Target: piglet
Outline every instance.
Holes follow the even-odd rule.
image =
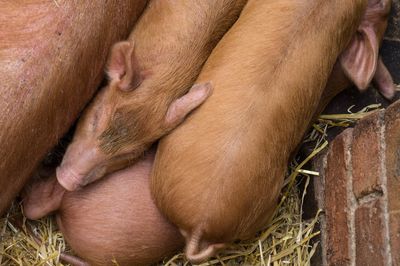
[[[149,188],[149,174],[155,157],[152,151],[134,165],[104,178],[78,191],[69,192],[59,185],[55,176],[45,181],[32,183],[26,190],[24,201],[24,214],[31,219],[38,219],[56,210],[57,223],[67,242],[77,254],[91,265],[113,265],[112,260],[116,261],[120,265],[148,265],[158,261],[182,247],[184,242],[177,228],[170,224],[158,211],[151,198]]]
[[[68,190],[75,190],[107,174],[130,165],[155,141],[181,123],[187,114],[202,103],[211,93],[211,85],[207,82],[192,86],[203,64],[218,41],[236,20],[247,0],[190,1],[152,0],[127,41],[115,44],[109,58],[108,69],[109,83],[96,97],[80,119],[73,139],[57,172],[57,178],[61,185]]]
[[[316,114],[329,99],[349,84],[348,77],[362,90],[370,83],[375,74],[382,91],[389,97],[393,94],[393,85],[388,77],[384,78],[376,69],[385,67],[378,61],[378,51],[390,6],[390,1],[306,0],[287,1],[277,0],[249,0],[238,20],[222,39],[209,57],[196,82],[200,84],[212,80],[214,91],[207,101],[201,106],[180,126],[160,141],[151,178],[151,191],[158,207],[180,230],[186,240],[186,257],[194,263],[202,262],[234,240],[249,238],[266,226],[275,209],[289,160]],[[332,74],[333,78],[324,90],[336,61],[336,68]],[[379,82],[382,77],[385,82]]]

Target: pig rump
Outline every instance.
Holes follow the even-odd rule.
[[[116,265],[111,262],[115,260],[120,265],[148,265],[162,259],[176,251],[183,246],[183,240],[176,227],[172,226],[159,212],[152,201],[149,189],[148,177],[152,162],[149,158],[145,161],[140,161],[132,167],[123,170],[101,180],[79,191],[65,193],[57,218],[57,222],[67,241],[76,253],[92,265]]]

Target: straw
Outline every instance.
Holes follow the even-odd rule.
[[[327,147],[326,132],[333,127],[346,127],[352,125],[358,120],[379,109],[381,105],[370,105],[357,112],[353,112],[350,107],[347,114],[339,114],[321,115],[305,138],[304,143],[313,143],[315,149],[299,163],[297,156],[289,165],[289,172],[285,180],[281,195],[281,199],[271,220],[264,230],[260,232],[252,239],[234,244],[218,256],[201,265],[263,265],[267,266],[292,265],[310,265],[310,261],[318,248],[319,242],[315,240],[320,233],[317,229],[319,210],[311,220],[302,220],[304,198],[307,192],[307,188],[314,178],[319,178],[319,173],[311,169],[305,169],[305,165]],[[14,202],[9,211],[0,221],[0,265],[64,265],[60,258],[68,258],[69,254],[72,254],[57,227],[52,216],[46,217],[36,221],[30,221],[25,218],[20,204]],[[174,266],[179,265],[190,265],[181,252],[169,258],[165,259],[160,265]],[[301,190],[298,185],[302,181],[305,185],[305,189]],[[114,265],[118,265],[115,260]]]

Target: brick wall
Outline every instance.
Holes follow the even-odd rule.
[[[314,166],[321,173],[321,177],[315,179],[315,190],[318,207],[324,211],[321,217],[321,231],[322,261],[324,265],[400,265],[400,100],[383,110],[370,115],[360,121],[354,128],[346,129],[331,142],[329,149],[314,162]]]

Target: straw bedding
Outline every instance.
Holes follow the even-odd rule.
[[[264,231],[260,232],[252,239],[236,243],[218,257],[211,260],[202,265],[309,265],[312,258],[318,248],[318,219],[320,211],[316,212],[314,218],[307,220],[302,219],[304,197],[312,178],[318,178],[318,173],[306,168],[306,164],[327,146],[326,135],[327,130],[332,127],[346,127],[370,113],[379,109],[380,105],[371,105],[356,113],[341,114],[333,115],[321,115],[304,140],[308,146],[313,145],[314,149],[305,159],[299,156],[294,159],[288,167],[288,173],[281,194],[281,198],[274,215]],[[35,221],[29,221],[23,215],[23,211],[19,202],[14,202],[7,214],[0,219],[0,265],[69,265],[62,262],[65,257],[72,253],[51,216]],[[183,254],[180,253],[166,259],[158,265],[191,265],[185,259]],[[304,185],[299,186],[300,182]]]

